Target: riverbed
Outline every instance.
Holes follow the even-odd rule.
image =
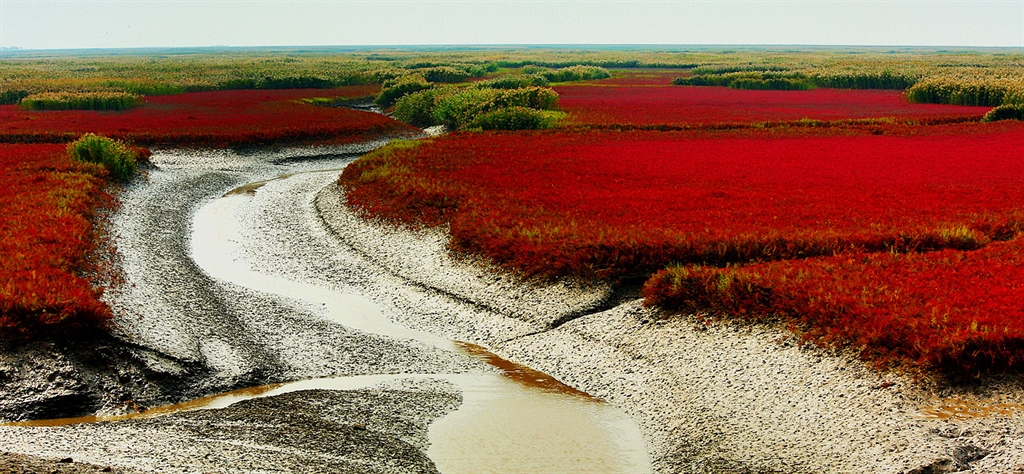
[[[504,360],[476,346],[400,325],[394,314],[412,306],[428,312],[467,311],[464,303],[408,282],[378,267],[331,236],[317,218],[312,202],[316,194],[334,180],[340,168],[379,142],[350,147],[296,149],[243,153],[221,151],[156,153],[147,179],[126,189],[114,225],[125,283],[106,295],[117,315],[115,333],[143,349],[135,353],[148,378],[176,379],[176,383],[154,384],[129,395],[130,405],[110,403],[94,417],[42,421],[4,429],[0,449],[101,465],[165,472],[230,472],[316,470],[332,472],[558,472],[650,472],[650,463],[639,428],[621,410],[529,369]]]

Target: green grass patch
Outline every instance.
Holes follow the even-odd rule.
[[[1002,120],[1015,120],[1024,121],[1024,103],[1016,103],[1012,104],[1008,104],[997,107],[985,114],[985,115],[982,119],[983,122],[992,122]]]
[[[76,161],[100,164],[105,166],[112,177],[123,182],[128,181],[133,177],[137,169],[137,160],[147,158],[148,152],[142,149],[132,147],[122,142],[93,134],[88,133],[67,146],[67,152],[71,159]]]
[[[540,110],[519,106],[512,106],[493,110],[476,115],[464,128],[470,129],[493,130],[530,130],[549,129],[555,127],[560,119],[565,118],[565,113],[560,111],[546,110]]]
[[[316,97],[299,99],[300,102],[315,106],[335,108],[338,107],[348,107],[357,105],[373,103],[376,97],[373,95],[366,95],[368,96],[348,97]]]
[[[45,92],[29,95],[21,99],[20,106],[28,110],[82,110],[119,111],[140,105],[144,102],[141,96],[126,92]]]
[[[29,95],[29,93],[25,91],[19,90],[7,90],[3,91],[0,91],[0,105],[8,105],[17,104],[23,99]]]
[[[423,76],[415,74],[411,74],[391,80],[384,81],[381,92],[376,98],[375,103],[382,108],[386,108],[390,107],[399,99],[409,94],[433,87]]]

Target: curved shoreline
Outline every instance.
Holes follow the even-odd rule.
[[[308,282],[328,290],[367,295],[391,319],[408,307],[460,315],[479,312],[459,299],[429,291],[387,274],[358,254],[338,248],[314,216],[312,197],[334,178],[330,172],[292,174],[288,171],[318,170],[318,163],[289,160],[282,166],[279,153],[261,157],[235,155],[191,156],[183,153],[158,156],[161,168],[152,172],[150,183],[130,191],[119,219],[127,285],[114,292],[121,332],[158,356],[138,361],[149,374],[179,380],[180,389],[141,399],[142,404],[160,404],[160,396],[178,398],[219,392],[243,384],[249,385],[384,371],[399,382],[338,394],[302,391],[297,408],[277,400],[281,395],[246,401],[223,409],[182,412],[158,417],[51,427],[0,427],[0,450],[167,472],[240,472],[260,468],[350,470],[384,472],[433,472],[433,460],[427,458],[427,433],[445,413],[456,411],[461,388],[442,383],[420,383],[413,379],[465,372],[496,371],[480,360],[395,335],[386,338],[337,324],[319,296],[281,295],[233,281],[232,272],[252,270],[273,279]],[[206,203],[249,181],[261,181],[265,186],[226,200],[244,202],[228,216],[213,215],[218,222],[237,219],[238,232],[227,249],[220,245],[205,249],[206,259],[197,257],[189,237],[201,232]],[[354,454],[341,445],[335,453],[315,439],[342,436],[359,447]],[[339,414],[308,410],[340,398],[356,410]],[[359,419],[361,412],[375,412],[374,418],[405,420],[393,427]],[[264,426],[264,419],[305,419],[276,429]],[[621,439],[622,427],[604,421],[596,424]],[[204,448],[200,460],[188,446],[201,441],[216,441]],[[176,360],[197,366],[195,373],[173,371]],[[362,424],[369,439],[351,439],[352,426]],[[644,453],[635,425],[630,450]],[[330,170],[352,158],[334,154]],[[503,425],[479,425],[501,436]],[[383,392],[388,404],[374,403],[374,397]],[[364,458],[363,453],[380,451],[379,459]],[[207,268],[212,251],[217,272]],[[544,436],[525,436],[523,440],[551,439]],[[558,466],[555,458],[536,457]],[[550,433],[561,432],[542,423]],[[604,405],[602,412],[618,411]],[[633,423],[619,412],[618,418]]]
[[[698,325],[696,319],[678,318],[663,322],[636,300],[621,302],[608,286],[562,282],[548,285],[521,281],[477,261],[454,259],[447,253],[445,232],[434,230],[412,232],[377,222],[366,222],[344,208],[332,180],[323,176],[303,181],[303,189],[289,189],[272,180],[255,195],[278,193],[290,203],[285,210],[267,207],[247,220],[249,227],[273,238],[246,249],[242,254],[262,256],[255,269],[367,290],[371,299],[387,308],[386,316],[407,327],[478,344],[500,355],[549,374],[570,385],[622,408],[642,429],[657,472],[948,472],[969,467],[975,472],[1003,473],[1024,465],[1024,421],[1021,416],[960,420],[925,419],[920,409],[936,396],[906,380],[873,372],[853,358],[797,348],[788,332],[769,327],[726,323]],[[400,373],[413,361],[437,372],[465,366],[438,356],[427,363],[398,341],[380,341],[307,318],[317,309],[195,279],[192,264],[182,265],[182,229],[163,234],[156,225],[168,218],[178,221],[191,215],[205,198],[191,196],[201,188],[227,190],[248,179],[270,180],[285,168],[305,167],[300,154],[281,162],[250,156],[223,156],[207,162],[183,154],[163,157],[166,169],[191,169],[190,181],[144,190],[152,217],[128,216],[141,226],[134,251],[158,252],[165,261],[128,260],[131,287],[119,295],[125,333],[149,335],[137,349],[155,348],[155,353],[132,353],[148,373],[198,382],[192,389],[208,391],[254,378],[263,381],[287,380],[327,373],[360,373],[368,363],[352,356],[368,348],[380,362],[381,345],[397,347],[404,357],[382,359]],[[93,462],[173,472],[166,460],[189,461],[189,443],[211,435],[209,429],[185,432],[202,423],[216,423],[216,416],[187,415],[148,421],[48,429],[0,428],[0,449]],[[224,447],[204,451],[206,467],[225,466],[216,456],[254,456],[232,445],[253,442],[240,431],[218,440]],[[239,407],[239,417],[280,416],[280,404],[272,399]],[[1024,390],[1019,382],[984,387],[988,398],[1021,401]],[[420,399],[438,413],[450,408],[456,393],[434,386],[432,396]],[[352,394],[365,403],[382,394],[400,401],[410,392],[405,385]],[[210,316],[187,309],[203,298],[237,302]],[[340,263],[368,260],[373,271],[341,275],[330,273]],[[305,462],[316,463],[331,459],[318,443],[287,447],[313,454]],[[196,333],[194,318],[217,320],[229,316],[239,320],[213,324],[210,335]],[[248,446],[257,453],[248,463],[281,461],[267,446]],[[241,324],[261,336],[239,342],[237,336],[226,336]],[[428,420],[409,406],[402,408],[424,431]],[[335,395],[303,394],[303,402],[318,405]],[[294,241],[298,229],[316,241],[303,252],[305,243]],[[299,224],[279,225],[272,216],[288,215]],[[184,208],[167,199],[185,189]],[[265,345],[277,357],[258,364]],[[296,333],[274,336],[283,322]],[[155,326],[154,313],[172,323]],[[105,443],[118,445],[112,453]]]
[[[608,301],[608,288],[526,283],[484,264],[451,258],[446,249],[447,236],[440,230],[409,231],[389,224],[362,220],[342,204],[344,198],[335,185],[319,192],[315,204],[321,219],[333,236],[395,274],[442,293],[454,295],[489,309],[490,316],[453,324],[451,320],[417,317],[400,323],[478,344],[500,355],[549,374],[574,387],[618,405],[639,423],[650,448],[655,470],[662,472],[951,472],[970,468],[974,472],[1003,472],[1024,467],[1024,416],[942,420],[924,415],[922,407],[938,403],[938,396],[903,376],[878,373],[847,354],[833,354],[799,348],[790,332],[764,325],[718,322],[706,325],[693,318],[662,319],[634,299],[607,309],[599,303]],[[989,383],[980,390],[992,402],[1024,399],[1021,381],[1008,380],[1005,384]],[[550,324],[569,312],[576,316],[563,324]],[[957,395],[956,391],[947,389],[942,396]]]

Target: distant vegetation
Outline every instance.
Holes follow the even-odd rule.
[[[103,110],[118,111],[140,105],[144,102],[141,96],[127,92],[44,92],[25,96],[20,102],[21,107],[28,110]]]
[[[907,90],[908,97],[912,102],[960,105],[995,106],[1011,103],[1024,102],[1024,71],[1019,56],[988,54],[964,54],[958,55],[934,53],[911,55],[897,62],[889,55],[868,54],[858,58],[851,58],[836,54],[825,56],[812,54],[800,55],[749,55],[746,64],[736,64],[719,60],[717,64],[702,65],[694,69],[692,75],[678,78],[673,82],[678,85],[723,86],[741,89],[767,89],[784,90],[824,88]]]
[[[417,126],[444,125],[450,129],[471,128],[515,130],[546,128],[553,126],[559,116],[556,111],[558,96],[552,89],[531,86],[514,89],[498,89],[487,87],[453,87],[429,89],[402,97],[395,104],[393,114],[398,119]]]
[[[679,78],[679,84],[728,86],[743,89],[807,89],[811,88],[908,89],[912,100],[922,102],[995,106],[1024,101],[1024,68],[1019,54],[946,51],[795,51],[694,49],[673,51],[615,50],[485,50],[465,51],[398,51],[318,53],[294,53],[231,52],[220,54],[172,54],[156,57],[137,55],[107,56],[9,57],[0,64],[0,104],[16,103],[29,95],[44,92],[119,92],[147,96],[211,90],[321,88],[382,83],[415,74],[431,84],[454,83],[488,76],[492,88],[512,88],[608,77],[608,68],[661,68],[692,69],[693,74]]]

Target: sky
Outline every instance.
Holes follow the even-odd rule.
[[[919,0],[832,1],[828,0],[739,0],[723,1],[671,0],[623,0],[601,1],[561,0],[441,0],[433,1],[411,0],[377,1],[351,0],[0,0],[0,47],[32,49],[235,46],[422,45],[518,44],[746,45],[975,46],[1024,47],[1024,0],[923,1]]]

